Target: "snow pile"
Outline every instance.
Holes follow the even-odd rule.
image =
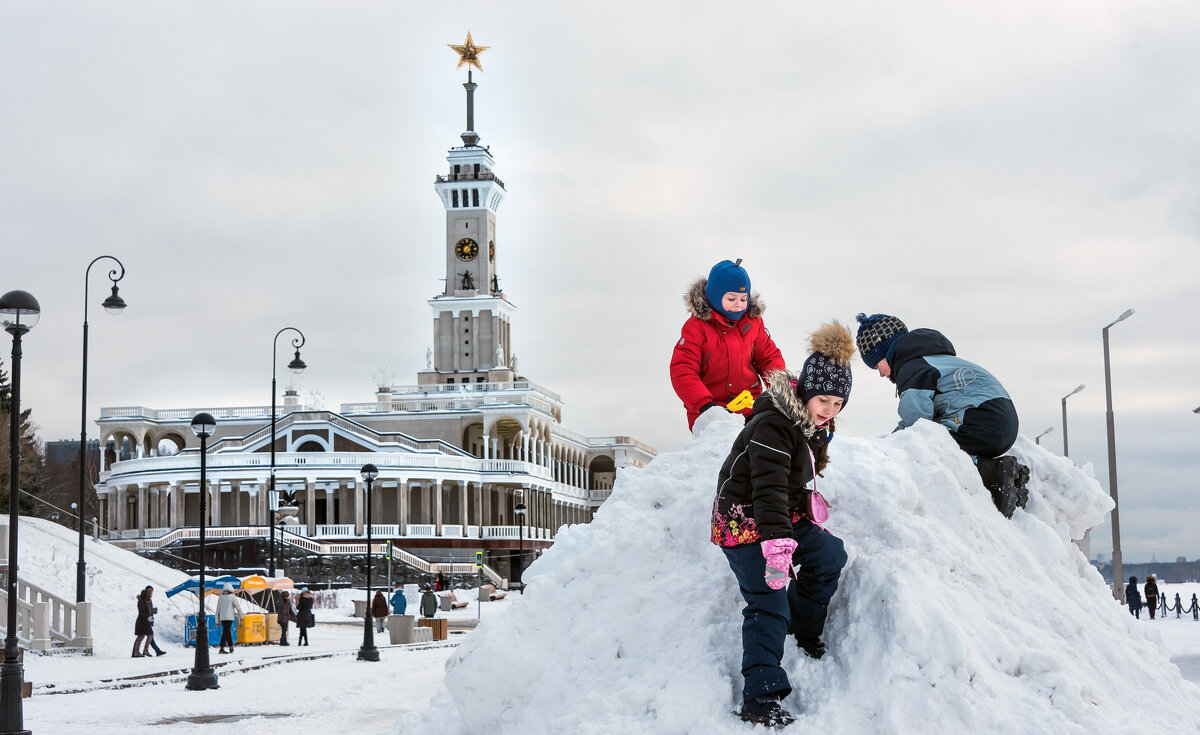
[[[879,439],[837,438],[821,489],[834,505],[828,527],[845,540],[850,559],[831,605],[825,636],[829,652],[820,662],[804,658],[790,642],[783,662],[795,688],[785,705],[801,715],[789,732],[903,732],[1079,733],[1132,731],[1160,727],[1180,732],[1200,730],[1200,689],[1182,679],[1155,631],[1131,618],[1069,540],[1100,521],[1111,502],[1089,473],[1021,438],[1013,451],[1032,467],[1030,506],[1009,522],[996,512],[971,463],[941,427],[924,421],[910,430]],[[445,686],[425,713],[402,717],[395,732],[744,733],[751,729],[734,716],[740,701],[740,596],[721,551],[709,543],[709,516],[717,471],[742,422],[734,417],[708,425],[681,450],[660,456],[641,471],[622,473],[611,497],[590,524],[572,527],[525,573],[529,588],[507,614],[479,628],[448,662]]]
[[[164,592],[188,579],[186,574],[105,542],[85,536],[86,598],[92,605],[92,631],[95,655],[109,656],[130,653],[134,640],[134,624],[137,614],[136,596],[148,585],[154,586],[153,600],[159,611],[155,617],[155,637],[160,646],[167,644],[183,645],[184,613],[194,613],[195,597],[187,593],[168,600]],[[78,557],[78,533],[51,521],[30,517],[21,517],[19,527],[19,550],[18,559],[20,579],[40,587],[68,601],[75,601]]]

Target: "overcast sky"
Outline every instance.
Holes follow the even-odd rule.
[[[84,270],[96,255],[116,254],[129,270],[120,288],[130,307],[115,319],[98,307],[109,285],[98,263],[90,291],[89,435],[101,406],[196,407],[270,404],[271,337],[291,324],[307,335],[300,393],[320,392],[328,406],[373,399],[373,374],[386,367],[400,384],[414,383],[432,337],[428,299],[442,289],[444,211],[432,187],[465,124],[463,71],[451,49],[469,31],[485,51],[476,96],[476,127],[510,193],[498,214],[497,259],[502,286],[517,309],[512,335],[522,374],[564,395],[568,427],[593,435],[628,434],[668,451],[687,439],[685,414],[668,381],[667,362],[686,315],[680,295],[718,259],[741,257],[767,306],[765,320],[791,366],[803,363],[807,332],[825,320],[881,311],[945,332],[963,356],[993,370],[1013,395],[1027,436],[1055,427],[1042,443],[1062,453],[1061,398],[1082,382],[1089,387],[1069,401],[1071,455],[1107,484],[1101,328],[1132,306],[1138,314],[1111,330],[1123,545],[1127,561],[1200,556],[1200,384],[1200,286],[1200,6],[1193,2],[902,3],[484,2],[8,2],[0,6],[0,235],[4,256],[0,290],[27,289],[41,301],[44,318],[25,340],[23,398],[46,440],[79,437]],[[895,422],[893,387],[857,362],[854,397],[839,423],[847,435],[883,435]],[[1110,552],[1110,530],[1093,531],[1093,551]]]

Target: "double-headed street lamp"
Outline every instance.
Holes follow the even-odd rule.
[[[372,661],[376,662],[380,660],[378,650],[374,644],[373,633],[373,623],[371,589],[372,574],[371,551],[372,536],[371,532],[372,518],[372,485],[379,472],[377,467],[373,464],[365,464],[360,471],[362,477],[366,483],[366,495],[367,555],[366,584],[367,603],[364,610],[364,639],[357,656],[357,660]]]
[[[306,364],[301,360],[299,350],[305,343],[304,335],[295,327],[285,327],[276,334],[273,340],[271,395],[270,467],[270,480],[268,502],[268,507],[270,514],[269,569],[269,576],[275,578],[275,508],[270,506],[277,501],[275,486],[276,455],[276,392],[277,342],[280,335],[288,331],[295,331],[300,337],[292,339],[292,345],[295,349],[294,359],[289,363],[288,368],[296,375],[306,370]]]
[[[524,557],[523,546],[524,526],[526,511],[526,505],[521,501],[522,490],[519,489],[515,491],[518,501],[514,507],[514,512],[517,517],[519,526],[519,555],[517,573],[515,577],[521,584],[521,590],[523,595],[524,587],[523,577]]]
[[[79,492],[77,518],[78,524],[77,602],[85,602],[86,568],[84,545],[85,540],[84,521],[86,513],[86,490],[87,398],[88,319],[88,293],[90,270],[93,265],[100,260],[111,259],[120,267],[120,272],[114,269],[109,271],[108,277],[112,283],[111,293],[101,304],[109,315],[120,315],[126,307],[126,302],[119,296],[117,282],[125,276],[125,270],[123,265],[115,256],[103,255],[94,259],[85,270],[84,319],[83,323],[81,423],[79,458]]]
[[[1102,329],[1106,396],[1106,413],[1110,494],[1114,503],[1111,520],[1112,524],[1113,554],[1113,595],[1118,602],[1125,602],[1122,559],[1120,544],[1118,489],[1115,441],[1115,428],[1112,404],[1108,329],[1133,315],[1134,309],[1128,309],[1117,318]]]
[[[1062,405],[1063,425],[1063,449],[1064,457],[1069,457],[1068,442],[1067,415],[1067,409],[1066,402],[1068,398],[1079,393],[1087,387],[1083,384],[1079,384],[1073,391],[1062,397],[1061,401]]]
[[[214,417],[207,413],[196,414],[191,423],[191,429],[200,439],[200,515],[199,538],[199,587],[198,594],[200,602],[196,630],[196,642],[194,666],[187,679],[186,689],[191,690],[215,689],[219,687],[215,673],[210,666],[209,655],[209,643],[205,604],[205,552],[207,501],[206,459],[207,439],[213,434],[216,424]]]
[[[1052,432],[1054,427],[1049,427],[1041,433],[1035,437],[1035,444],[1040,446],[1040,438]]]
[[[36,325],[40,317],[40,304],[29,292],[15,290],[0,296],[0,323],[13,339],[11,360],[10,473],[8,570],[6,575],[7,595],[7,634],[4,647],[3,661],[0,665],[0,694],[3,700],[0,715],[0,731],[5,735],[23,735],[31,732],[23,728],[22,694],[23,682],[23,668],[17,635],[18,533],[21,418],[20,401],[21,373],[21,337]]]

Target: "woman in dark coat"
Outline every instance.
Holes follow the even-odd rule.
[[[307,588],[303,588],[297,603],[297,616],[296,620],[299,633],[297,645],[309,646],[308,629],[315,625],[315,617],[313,611],[314,599],[311,593]]]
[[[1148,577],[1144,587],[1145,603],[1148,609],[1150,620],[1155,619],[1155,615],[1158,602],[1159,594],[1155,575],[1151,573]]]
[[[153,635],[152,621],[153,609],[146,591],[151,588],[147,588],[137,595],[137,617],[135,623],[135,641],[131,657],[140,657],[149,656],[149,640]]]
[[[1140,618],[1140,610],[1142,606],[1142,600],[1138,588],[1136,576],[1131,576],[1126,591],[1127,604],[1131,615]]]
[[[385,624],[390,611],[386,600],[381,591],[376,591],[371,606],[371,614],[376,619],[377,631],[381,633],[384,631]]]
[[[287,639],[288,626],[290,621],[294,620],[297,616],[297,612],[295,608],[289,600],[289,596],[287,592],[281,592],[281,600],[279,604],[277,615],[277,619],[281,629],[281,636],[279,645],[284,646],[290,645]]]

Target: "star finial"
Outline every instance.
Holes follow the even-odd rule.
[[[482,71],[478,56],[491,47],[477,46],[473,42],[470,32],[468,31],[465,43],[461,45],[448,44],[460,57],[456,70],[467,64],[469,70],[472,67]]]

